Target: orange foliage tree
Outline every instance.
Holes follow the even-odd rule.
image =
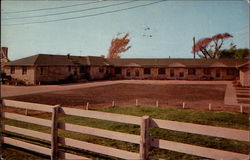
[[[117,38],[112,39],[110,49],[109,47],[109,52],[107,56],[109,58],[120,58],[120,53],[125,52],[131,48],[131,46],[128,46],[128,44],[130,41],[129,37],[128,39],[129,34],[127,32],[126,35],[124,37],[120,38],[116,37]]]
[[[227,33],[222,33],[224,34],[217,34],[211,37],[209,37],[201,39],[197,42],[195,44],[193,47],[192,52],[194,54],[196,54],[207,59],[208,58],[219,58],[221,51],[220,51],[225,39],[233,37],[231,34]],[[198,54],[201,52],[203,54]]]

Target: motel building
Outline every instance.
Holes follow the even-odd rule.
[[[103,57],[91,56],[52,55],[48,54],[38,54],[32,56],[4,63],[2,69],[2,71],[13,78],[24,82],[31,85],[60,81],[72,77],[78,80],[84,79],[93,80],[118,79],[142,79],[165,80],[239,80],[242,86],[249,87],[249,59],[122,59],[108,59]]]

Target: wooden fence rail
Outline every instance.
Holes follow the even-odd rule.
[[[58,144],[60,144],[110,156],[126,159],[137,159],[146,160],[150,159],[149,152],[150,147],[154,147],[179,152],[214,159],[248,159],[248,155],[204,147],[159,139],[150,138],[150,127],[160,128],[165,129],[209,136],[249,142],[249,131],[211,126],[188,123],[157,119],[153,119],[147,116],[140,117],[134,116],[100,112],[94,111],[69,108],[58,106],[54,106],[39,104],[22,102],[11,100],[3,100],[3,106],[13,107],[32,110],[36,110],[46,112],[50,112],[52,116],[51,120],[26,116],[14,113],[3,112],[1,107],[1,117],[14,120],[50,127],[51,127],[51,132],[50,134],[12,126],[8,125],[1,125],[2,130],[37,138],[51,142],[51,148],[48,148],[7,137],[2,137],[2,143],[8,144],[50,156],[52,160],[61,159],[88,159],[88,158],[81,156],[63,152],[58,150]],[[59,119],[60,114],[70,115],[104,120],[123,123],[138,125],[140,126],[140,135],[136,135],[83,126],[60,122]],[[114,148],[90,143],[58,136],[58,129],[66,130],[106,138],[132,143],[141,145],[139,153],[131,152]]]

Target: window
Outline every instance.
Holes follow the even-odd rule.
[[[139,73],[140,74],[138,69],[137,71],[136,69],[135,73],[136,77],[139,77]]]
[[[104,72],[104,68],[102,67],[100,67],[99,70],[100,73],[103,73]]]
[[[15,66],[11,66],[10,70],[11,68],[11,74],[15,74]]]
[[[79,71],[80,73],[84,73],[85,71],[85,67],[84,66],[80,66],[80,70]],[[77,70],[74,71],[77,72]]]
[[[22,72],[23,76],[25,74],[27,74],[27,68],[28,67],[24,66],[22,68]]]
[[[220,76],[220,70],[218,69],[216,69],[216,77],[219,78]]]
[[[179,75],[179,77],[184,77],[184,73],[182,72],[180,72]]]
[[[144,74],[151,74],[151,69],[149,68],[144,68]]]
[[[165,68],[159,68],[158,70],[158,74],[165,74]]]
[[[77,75],[77,68],[75,66],[74,71],[74,75]],[[80,67],[80,72],[81,70],[81,65]],[[83,70],[82,68],[82,72],[83,74]]]
[[[174,69],[170,69],[170,77],[174,77]]]
[[[117,67],[115,69],[115,74],[121,74],[121,68]]]
[[[227,75],[234,75],[235,72],[234,71],[232,68],[228,68],[230,69],[227,69]]]
[[[195,75],[196,74],[196,70],[193,68],[189,68],[188,71],[188,75]]]
[[[68,72],[71,72],[71,66],[68,66]]]
[[[204,74],[206,75],[210,75],[211,74],[211,70],[209,68],[205,68],[203,71]]]
[[[126,76],[129,77],[130,77],[130,72],[129,68],[126,72]]]

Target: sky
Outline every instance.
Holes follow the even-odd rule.
[[[129,33],[130,43],[131,47],[128,51],[121,54],[121,58],[170,58],[192,58],[193,56],[191,52],[193,43],[193,36],[197,40],[217,34],[226,32],[232,34],[233,38],[227,39],[223,48],[227,48],[232,41],[239,48],[249,48],[249,2],[246,0],[228,0],[230,1],[216,0],[207,1],[199,0],[175,0],[163,1],[159,0],[115,1],[108,1],[95,0],[89,1],[83,0],[79,1],[1,1],[1,46],[5,46],[9,48],[9,59],[14,60],[41,53],[46,54],[57,54],[64,55],[68,54],[80,56],[94,56],[107,55],[109,47],[112,39],[117,37],[118,33]]]

